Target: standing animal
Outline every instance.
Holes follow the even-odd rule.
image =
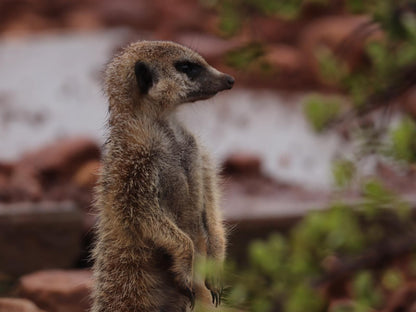
[[[109,133],[97,190],[95,205],[98,210],[97,241],[93,254],[95,283],[92,312],[180,312],[193,310],[195,298],[203,300],[209,297],[209,289],[216,306],[220,302],[222,290],[220,279],[216,274],[206,277],[205,284],[195,278],[194,269],[196,258],[211,259],[220,265],[225,257],[226,237],[219,207],[218,175],[207,153],[194,136],[176,119],[175,110],[181,104],[210,98],[221,91],[231,89],[235,79],[213,68],[196,52],[179,44],[163,41],[141,41],[129,45],[108,64],[105,73],[105,90],[109,100]]]

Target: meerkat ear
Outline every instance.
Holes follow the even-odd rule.
[[[141,61],[137,61],[135,65],[135,74],[137,83],[141,94],[147,94],[149,90],[153,85],[153,79],[152,74],[149,68],[144,62]]]

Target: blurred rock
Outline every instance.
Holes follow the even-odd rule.
[[[210,63],[214,63],[220,61],[227,52],[238,47],[240,42],[232,39],[223,39],[212,35],[208,35],[199,33],[194,33],[186,32],[178,35],[174,40],[179,43],[189,47],[195,50],[199,53]]]
[[[14,169],[14,168],[13,164],[5,163],[0,163],[0,202],[2,202],[10,200],[11,195],[10,194],[10,177]]]
[[[327,48],[336,54],[340,58],[345,60],[349,66],[354,67],[363,62],[364,54],[364,44],[367,40],[379,38],[381,35],[379,31],[371,33],[368,37],[362,35],[362,32],[354,34],[358,29],[369,23],[370,18],[366,16],[346,16],[340,15],[338,16],[329,16],[318,19],[306,26],[300,36],[300,46],[306,54],[308,62],[314,72],[319,76],[319,66],[317,58],[317,54],[321,48]]]
[[[92,273],[87,270],[49,270],[36,272],[22,277],[18,287],[18,294],[24,298],[28,298],[34,302],[40,307],[50,312],[81,312],[88,311],[90,306],[90,295],[93,283],[92,278]]]
[[[74,171],[86,162],[90,160],[95,160],[100,158],[100,149],[96,142],[86,138],[79,137],[77,138],[72,138],[64,139],[44,147],[36,151],[28,153],[19,161],[18,166],[32,167],[40,174],[43,179],[50,179],[55,180],[59,174],[63,176],[60,178],[67,178],[64,176],[72,175]],[[53,181],[46,181],[52,183]]]
[[[102,27],[103,23],[97,11],[92,8],[87,7],[84,8],[68,12],[65,18],[65,26],[69,28],[87,30],[98,29]]]
[[[0,272],[10,275],[16,276],[37,270],[48,268],[67,268],[72,266],[79,258],[81,251],[81,245],[83,226],[82,216],[77,206],[69,202],[58,203],[46,202],[36,203],[0,204]]]
[[[295,74],[302,74],[305,70],[305,58],[302,52],[296,48],[288,45],[280,44],[272,45],[267,47],[267,51],[265,56],[265,60],[279,71],[284,73]]]
[[[104,24],[110,26],[128,26],[137,29],[154,30],[160,22],[160,19],[154,7],[154,1],[144,0],[121,0],[117,1],[107,0],[95,1],[95,8]]]
[[[94,141],[82,137],[62,140],[26,154],[21,159],[6,170],[4,166],[0,168],[0,186],[4,186],[0,191],[0,202],[37,201],[44,199],[49,199],[58,201],[66,199],[73,199],[74,192],[77,193],[76,187],[87,187],[89,183],[89,190],[94,183],[94,177],[85,172],[97,167],[97,163],[100,157],[100,149]],[[76,185],[71,185],[72,182],[79,183]],[[80,196],[85,198],[84,194],[78,194]],[[74,174],[78,176],[73,179]]]
[[[96,185],[98,178],[99,170],[101,165],[100,161],[96,160],[93,160],[86,163],[78,169],[73,178],[74,183],[78,186],[82,188],[90,189],[90,190]]]
[[[402,109],[406,112],[415,120],[416,120],[416,88],[413,88],[407,92],[403,97],[401,102],[400,103],[402,107]]]
[[[40,31],[45,30],[49,28],[53,28],[50,22],[42,16],[33,12],[27,11],[19,14],[19,18],[10,19],[10,22],[6,25],[4,25],[4,29],[2,31],[3,35],[12,37],[13,36],[19,36],[26,35],[35,31]]]
[[[409,170],[405,172],[399,168],[392,166],[388,163],[381,161],[376,162],[375,171],[377,176],[383,183],[387,189],[403,194],[413,194],[416,187],[416,172],[413,170]]]
[[[278,42],[292,43],[296,43],[298,35],[304,26],[304,22],[301,20],[287,21],[275,17],[257,16],[253,16],[252,21],[249,27],[251,26],[251,30],[255,39],[261,42],[277,43]]]
[[[25,163],[20,163],[15,166],[15,170],[13,171],[9,180],[10,183],[9,194],[14,200],[18,199],[20,201],[39,201],[43,196],[43,191],[38,172],[36,171],[34,167],[29,164]]]
[[[253,155],[249,154],[239,153],[240,154],[235,154],[228,157],[224,163],[223,167],[224,173],[228,174],[259,175],[261,170],[261,159],[257,155]]]
[[[0,162],[0,175],[3,176],[10,176],[12,172],[14,169],[14,164],[10,163],[2,162]]]
[[[204,23],[209,18],[197,1],[191,0],[153,0],[152,2],[156,10],[157,17],[154,21],[157,35],[155,37],[163,39],[169,39],[174,38],[176,34],[184,31],[191,32],[205,32],[209,26],[210,23]]]
[[[14,298],[0,298],[0,312],[43,312],[45,311],[39,309],[35,304],[30,301],[26,299]]]
[[[335,299],[337,300],[332,300],[329,305],[327,312],[331,312],[348,311],[355,311],[356,309],[356,305],[354,301],[349,299]]]
[[[393,294],[389,299],[387,303],[386,308],[383,312],[401,312],[405,311],[412,312],[416,312],[416,283],[412,282],[405,285]]]

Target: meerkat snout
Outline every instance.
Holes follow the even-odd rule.
[[[220,91],[232,89],[233,85],[234,85],[235,79],[231,76],[227,74],[222,74],[220,77],[220,81],[218,93]]]
[[[226,76],[226,81],[228,88],[226,89],[231,89],[233,86],[235,81],[234,77],[227,75]]]
[[[195,53],[192,55],[198,57],[194,60],[179,61],[175,63],[175,68],[185,79],[190,81],[186,85],[186,95],[183,101],[186,102],[193,102],[199,100],[203,100],[212,97],[221,91],[227,90],[232,88],[235,80],[232,76],[220,72],[206,63],[200,56]]]

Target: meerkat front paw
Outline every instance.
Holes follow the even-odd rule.
[[[178,285],[181,293],[189,299],[191,309],[192,311],[195,305],[195,292],[193,288],[192,281],[191,279],[185,279],[185,281],[183,281]]]
[[[179,288],[181,293],[189,299],[190,303],[191,310],[193,310],[195,303],[195,293],[193,288],[192,275],[193,274],[184,274],[182,271],[182,274],[178,274],[177,279],[177,284]]]
[[[223,284],[221,278],[212,276],[208,277],[207,277],[205,281],[205,285],[210,291],[212,298],[212,302],[217,308],[221,303],[223,291]]]
[[[205,281],[205,285],[211,293],[212,298],[212,302],[217,308],[221,303],[223,292],[223,275],[224,271],[223,262],[219,260],[211,258],[208,258],[206,264]]]
[[[193,310],[195,305],[195,293],[193,289],[191,288],[186,287],[186,288],[182,290],[182,292],[190,301],[190,306],[191,310]]]

